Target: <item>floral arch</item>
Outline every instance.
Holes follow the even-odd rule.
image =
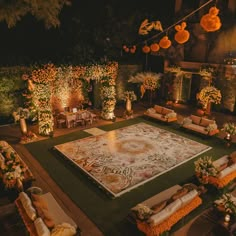
[[[79,100],[85,101],[86,95],[83,90],[85,85],[87,85],[92,79],[100,83],[100,96],[102,103],[102,108],[101,117],[107,120],[115,118],[114,112],[116,101],[116,88],[115,88],[118,69],[118,63],[112,62],[106,64],[100,64],[85,66],[65,66],[57,67],[53,64],[47,64],[40,68],[35,69],[28,75],[24,74],[21,78],[28,83],[28,87],[27,92],[23,94],[27,101],[27,107],[38,116],[39,134],[47,136],[52,134],[54,125],[53,118],[53,104],[61,105],[61,107],[66,107],[71,96],[79,96]]]

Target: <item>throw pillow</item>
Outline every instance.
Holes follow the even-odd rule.
[[[167,200],[161,202],[157,204],[156,204],[150,208],[152,209],[151,210],[155,211],[154,212],[154,213],[158,213],[159,212],[163,209],[164,209],[167,204]]]
[[[201,117],[195,116],[196,115],[191,115],[190,118],[191,119],[193,124],[195,124],[199,125],[201,120]]]
[[[202,118],[200,122],[200,125],[204,127],[206,127],[210,124],[213,124],[214,122],[214,120],[210,120],[205,118]]]
[[[42,209],[46,209],[46,210],[48,209],[48,205],[46,201],[42,196],[43,195],[40,195],[32,193],[31,195],[32,199],[34,205],[41,208]]]
[[[157,113],[162,114],[162,111],[163,107],[158,105],[155,105],[154,108]]]
[[[40,217],[38,218],[34,221],[34,225],[36,229],[37,234],[41,236],[50,236],[50,232],[46,225],[45,225],[43,221]]]
[[[173,110],[165,108],[163,108],[162,113],[163,115],[167,115],[169,113],[173,112]]]
[[[50,213],[47,209],[43,209],[42,214],[42,218],[44,222],[47,226],[49,228],[53,228],[55,225],[55,223]]]
[[[147,111],[148,114],[152,114],[156,113],[156,110],[154,108],[151,108],[147,109]]]
[[[68,223],[64,223],[57,225],[51,232],[51,236],[71,236],[76,235],[76,231],[75,227],[71,225]]]

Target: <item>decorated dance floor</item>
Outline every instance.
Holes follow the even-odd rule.
[[[94,136],[81,139],[54,146],[56,149],[94,180],[114,197],[119,196],[145,183],[170,170],[211,149],[211,147],[175,134],[173,133],[145,123],[140,123],[108,132],[100,132],[96,131]]]

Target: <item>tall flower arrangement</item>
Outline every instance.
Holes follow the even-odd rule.
[[[107,120],[115,118],[114,109],[115,109],[116,101],[116,86],[115,88],[118,69],[118,63],[111,63],[103,66],[103,77],[101,77],[100,81],[101,87],[100,92],[100,96],[102,100],[102,109],[101,116],[102,118]]]
[[[198,95],[198,98],[201,103],[206,110],[208,103],[211,103],[220,104],[222,97],[220,90],[219,90],[213,86],[207,86],[202,89]]]
[[[31,76],[31,78],[35,85],[33,91],[33,99],[38,111],[39,133],[39,134],[47,136],[51,134],[53,131],[53,124],[54,126],[52,111],[51,101],[52,87],[52,83],[55,79],[57,72],[57,71],[56,67],[52,64],[47,64],[42,68],[33,70]]]

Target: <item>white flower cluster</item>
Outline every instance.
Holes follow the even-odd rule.
[[[224,194],[219,199],[215,200],[215,204],[218,206],[222,206],[224,207],[224,211],[231,214],[236,214],[236,199],[232,194],[228,193]]]
[[[232,135],[236,135],[236,125],[234,123],[230,122],[224,124],[222,129],[221,130]]]
[[[125,91],[121,99],[125,101],[129,99],[129,100],[133,101],[137,100],[137,97],[135,93],[133,92],[135,91]]]
[[[206,176],[217,176],[218,172],[217,168],[213,165],[212,157],[208,156],[203,156],[205,157],[200,158],[196,161],[194,162],[195,166],[195,172],[199,174],[200,176],[200,178]]]

